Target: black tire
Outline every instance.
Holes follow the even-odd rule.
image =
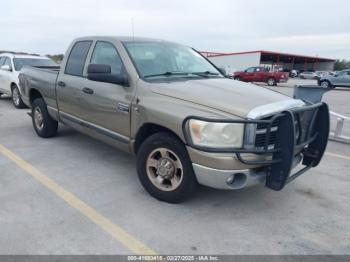
[[[324,81],[320,81],[319,86],[320,86],[324,88],[330,88],[328,89],[333,88],[334,88],[331,83],[327,80],[322,80]]]
[[[26,106],[23,102],[19,89],[17,86],[18,85],[13,85],[11,89],[12,93],[12,102],[15,108],[20,109],[26,108]]]
[[[39,137],[46,138],[52,137],[56,135],[57,133],[58,126],[58,122],[55,120],[49,115],[45,101],[41,98],[38,98],[33,101],[32,106],[32,121],[34,129]],[[42,118],[42,125],[39,125],[36,121],[38,114],[41,114]]]
[[[268,86],[273,86],[277,85],[276,80],[273,78],[268,78],[266,83],[267,83]]]
[[[163,201],[170,203],[179,203],[191,197],[195,192],[198,185],[192,166],[191,162],[184,144],[177,138],[173,134],[163,132],[161,133],[157,133],[147,138],[142,144],[137,154],[137,168],[139,180],[148,193],[157,199]],[[175,189],[170,191],[162,190],[155,185],[148,176],[148,172],[147,161],[152,154],[154,152],[161,148],[172,151],[181,163],[182,173],[180,168],[180,174],[182,174],[182,178],[178,185]],[[167,181],[163,180],[160,185],[165,185]],[[176,174],[179,170],[177,168],[175,172]],[[158,171],[158,167],[153,169]],[[163,177],[159,173],[158,176]]]
[[[240,77],[234,77],[234,80],[241,81]]]

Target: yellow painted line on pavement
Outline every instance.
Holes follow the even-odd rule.
[[[347,156],[339,154],[329,152],[325,152],[325,156],[326,155],[339,158],[347,160],[350,160],[350,156]]]
[[[47,188],[53,192],[67,203],[72,207],[77,210],[83,215],[88,218],[97,225],[127,248],[136,254],[145,255],[154,255],[157,253],[149,247],[144,244],[117,225],[111,222],[110,220],[99,213],[87,204],[45,175],[43,174],[30,164],[24,160],[2,145],[0,143],[0,153],[12,161],[42,184]]]

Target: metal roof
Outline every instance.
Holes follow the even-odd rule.
[[[207,54],[207,57],[211,57],[228,56],[239,55],[246,54],[261,53],[261,55],[274,55],[282,57],[289,57],[309,59],[320,61],[327,61],[332,62],[336,60],[331,58],[326,58],[315,56],[301,55],[288,53],[271,51],[261,50],[257,50],[253,51],[238,52],[228,53],[222,53],[208,52],[204,51],[200,53]]]

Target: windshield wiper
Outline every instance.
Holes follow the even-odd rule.
[[[190,73],[192,74],[205,77],[213,76],[217,76],[220,74],[218,73],[217,73],[209,71],[205,71],[203,72],[194,72]]]
[[[148,78],[162,76],[168,77],[169,76],[185,75],[189,75],[189,73],[185,72],[181,72],[177,71],[173,72],[168,71],[168,72],[161,73],[157,74],[145,75],[144,78]]]

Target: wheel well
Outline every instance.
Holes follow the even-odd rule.
[[[12,82],[10,86],[11,86],[11,92],[16,85],[17,87],[16,83]]]
[[[167,128],[156,124],[151,123],[147,123],[143,125],[142,126],[139,130],[136,136],[134,146],[134,150],[135,154],[137,153],[141,145],[147,138],[156,133],[162,132],[166,132],[171,134],[178,138],[181,142],[182,141],[176,133]]]
[[[30,106],[34,100],[38,98],[42,98],[42,97],[41,93],[37,90],[35,89],[31,89],[30,92],[29,96],[30,98]]]

